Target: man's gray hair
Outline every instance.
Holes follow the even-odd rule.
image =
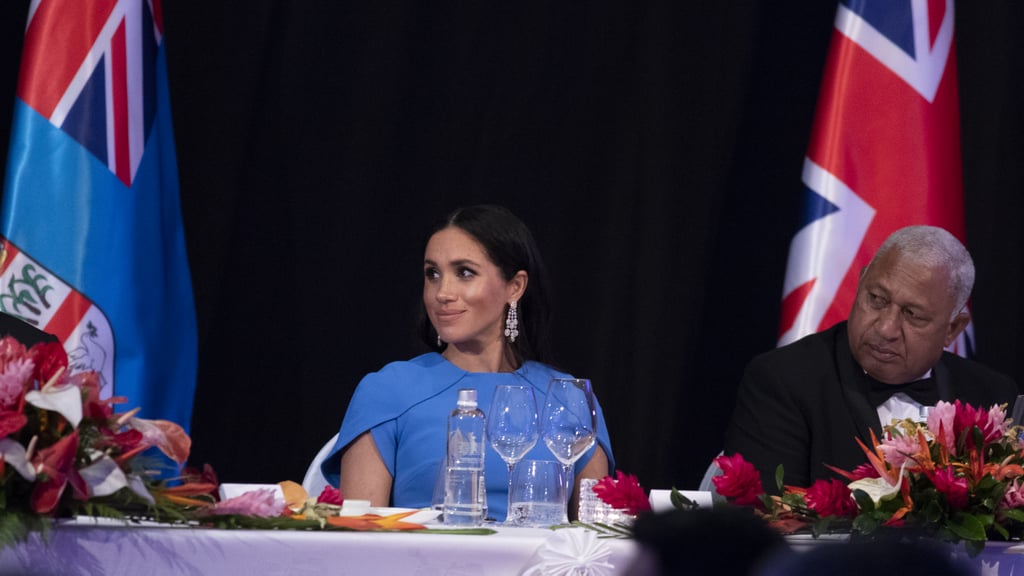
[[[954,316],[963,310],[971,293],[975,277],[975,270],[972,258],[962,243],[948,231],[938,227],[921,225],[905,227],[891,234],[883,243],[872,259],[869,266],[882,256],[891,250],[896,249],[900,255],[930,268],[942,268],[948,271],[950,276],[950,291],[955,301]]]

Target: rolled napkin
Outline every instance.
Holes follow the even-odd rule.
[[[283,509],[285,505],[285,497],[282,489],[279,484],[254,484],[232,483],[222,483],[219,487],[219,496],[222,501],[253,491],[260,490],[270,490],[274,492],[274,502],[279,509]]]
[[[651,505],[652,511],[657,512],[672,510],[674,507],[671,501],[671,490],[651,490],[649,494],[649,500]],[[698,508],[709,508],[713,507],[712,493],[708,491],[688,491],[680,490],[679,493],[687,498],[697,504]]]
[[[558,529],[540,546],[526,569],[520,576],[574,576],[584,574],[588,576],[612,576],[615,566],[608,561],[612,551],[606,542],[598,539],[596,532],[584,529],[567,529]]]

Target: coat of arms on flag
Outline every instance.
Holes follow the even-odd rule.
[[[114,338],[110,323],[100,308],[83,295],[0,235],[0,311],[19,318],[35,327],[58,337],[63,344],[68,355],[69,371],[95,371],[101,376],[101,397],[113,396]]]

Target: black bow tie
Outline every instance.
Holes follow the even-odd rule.
[[[923,406],[934,406],[940,400],[936,381],[931,377],[900,385],[886,384],[869,377],[870,385],[868,392],[868,398],[872,405],[877,407],[887,401],[892,395],[902,392]]]

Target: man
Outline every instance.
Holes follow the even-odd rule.
[[[893,418],[920,417],[925,407],[953,400],[987,408],[994,404],[1012,404],[1018,392],[1014,381],[981,365],[944,351],[966,327],[969,317],[965,307],[974,282],[974,265],[963,244],[942,228],[913,226],[896,231],[885,241],[861,275],[854,304],[846,322],[754,358],[747,367],[738,392],[737,404],[725,438],[725,452],[741,454],[761,472],[763,485],[767,492],[775,492],[775,469],[780,463],[784,466],[784,484],[807,487],[816,479],[833,477],[826,464],[849,470],[867,461],[855,438],[870,444],[870,429],[881,438],[882,426]]]

